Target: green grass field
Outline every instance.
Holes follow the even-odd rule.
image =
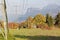
[[[60,30],[59,29],[53,30],[48,30],[36,29],[19,29],[21,30],[14,29],[10,29],[9,32],[12,36],[14,36],[15,39],[13,40],[60,40]]]

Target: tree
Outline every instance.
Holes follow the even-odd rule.
[[[8,37],[9,30],[8,29],[8,20],[6,8],[6,1],[4,0],[2,0],[2,5],[3,3],[2,9],[4,20],[4,31],[5,35],[4,36],[5,40],[8,40],[7,36]]]
[[[28,26],[28,28],[31,28],[32,26],[33,21],[32,23],[32,21],[33,19],[30,15],[27,20],[26,19]]]
[[[42,14],[38,14],[32,19],[34,20],[34,24],[37,25],[41,24],[46,22],[46,20],[45,16],[41,15]]]
[[[55,21],[56,19],[55,25],[58,25],[59,27],[60,23],[60,13],[58,11],[58,14],[56,16]]]
[[[50,26],[50,27],[54,25],[54,21],[51,15],[50,17],[49,14],[46,14],[46,24],[47,22],[48,26]]]
[[[50,14],[46,14],[46,23],[48,23],[49,15]]]

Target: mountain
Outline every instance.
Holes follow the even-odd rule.
[[[41,13],[46,13],[44,14],[48,13],[53,16],[55,16],[60,10],[60,5],[55,4],[52,4],[48,5],[41,10]]]
[[[25,16],[28,16],[26,17],[31,16],[32,16],[32,17],[36,15],[38,13],[40,13],[40,9],[38,8],[28,8],[26,13]]]
[[[36,13],[40,13],[40,9],[38,8],[28,8],[26,13],[24,14],[26,15],[24,15],[20,17],[19,17],[18,21],[24,21],[25,20],[30,16],[34,17],[34,16],[38,14]]]
[[[58,12],[59,10],[60,12],[60,5],[53,4],[49,4],[51,5],[48,5],[42,9],[36,8],[28,8],[26,13],[24,14],[26,15],[24,15],[20,17],[19,17],[18,21],[22,21],[27,19],[27,17],[32,16],[33,17],[37,14],[39,13],[43,15],[47,15],[45,14],[48,13],[52,16],[55,16]]]

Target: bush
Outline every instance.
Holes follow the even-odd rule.
[[[45,29],[49,29],[48,25],[45,23],[37,25],[37,28]]]

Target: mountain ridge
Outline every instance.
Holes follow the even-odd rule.
[[[39,14],[46,15],[46,13],[48,13],[52,16],[57,16],[55,15],[59,12],[57,11],[60,11],[60,5],[53,4],[51,6],[51,4],[46,6],[42,9],[36,8],[28,8],[26,13],[24,13],[26,14],[21,17],[19,17],[18,21],[21,21],[25,20],[30,16],[34,17],[35,15]],[[22,19],[23,19],[24,20],[22,20]]]

